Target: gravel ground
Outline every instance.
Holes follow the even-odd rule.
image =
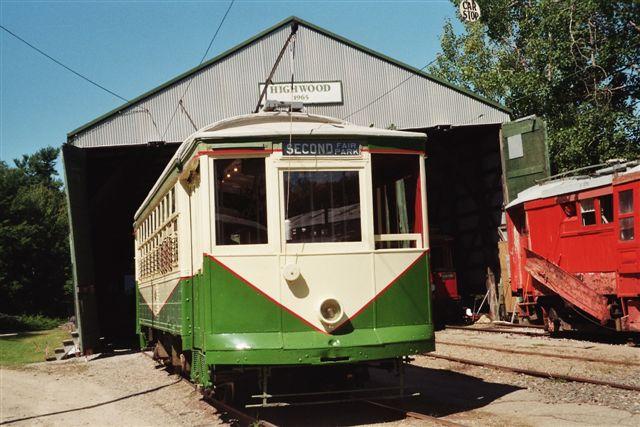
[[[213,425],[225,423],[226,419],[218,416],[214,408],[204,402],[190,385],[170,375],[142,354],[125,354],[112,357],[80,358],[68,361],[29,365],[19,369],[0,369],[0,425],[158,425]],[[419,356],[407,370],[406,380],[409,387],[420,391],[421,396],[404,400],[403,408],[469,426],[566,426],[603,425],[640,426],[640,394],[596,385],[565,382],[528,376]],[[405,418],[400,414],[363,403],[262,410],[258,416],[277,425],[371,425],[402,426],[433,425],[426,421]],[[500,334],[487,334],[451,330],[437,333],[437,340],[443,340],[526,350],[537,350],[611,359],[639,360],[640,349],[617,345],[598,344],[580,341]],[[627,368],[583,362],[499,353],[459,347],[440,345],[437,352],[457,357],[600,378],[634,381],[640,376],[639,367]],[[372,386],[397,384],[397,379],[388,373],[373,371]],[[398,402],[388,401],[389,405],[400,406]]]
[[[463,370],[483,378],[527,388],[540,394],[545,403],[570,403],[589,404],[619,409],[640,415],[640,393],[603,386],[534,377],[491,369],[420,357],[416,360],[416,364],[447,369]],[[552,373],[579,376],[640,386],[640,366],[625,366],[524,355],[514,355],[500,352],[436,344],[439,354],[515,367],[531,369]],[[612,360],[622,360],[640,363],[640,349],[621,345],[616,345],[543,337],[526,337],[518,335],[477,333],[454,330],[437,332],[436,343],[440,340],[459,343],[465,343],[509,349],[554,353]]]
[[[202,401],[199,395],[188,383],[155,368],[155,363],[140,353],[110,357],[78,358],[65,361],[33,364],[20,368],[0,369],[0,425],[43,425],[47,426],[106,425],[148,426],[161,424],[170,425],[212,425],[220,422],[214,408]]]

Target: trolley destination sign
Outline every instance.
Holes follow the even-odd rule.
[[[289,156],[313,156],[317,155],[334,156],[349,156],[360,155],[361,149],[360,144],[356,142],[322,141],[288,142],[289,141],[283,143],[283,154]]]

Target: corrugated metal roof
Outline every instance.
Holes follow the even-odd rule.
[[[384,127],[394,124],[398,128],[421,128],[439,125],[481,124],[498,123],[509,120],[508,111],[505,107],[439,80],[419,70],[385,56],[295,17],[291,17],[241,44],[83,126],[68,134],[68,142],[80,147],[90,147],[143,144],[153,140],[182,141],[196,129],[181,107],[167,130],[170,118],[189,81],[193,82],[183,101],[184,108],[198,128],[227,117],[250,113],[258,99],[258,84],[264,80],[290,31],[288,26],[294,21],[299,23],[294,68],[296,81],[341,81],[343,89],[343,104],[308,106],[308,112],[342,118],[349,115],[349,120],[357,124]],[[291,74],[289,61],[283,60],[274,77],[274,81],[287,81]],[[405,80],[403,84],[388,95],[361,111],[353,113]]]
[[[640,172],[640,166],[633,162],[627,168],[622,170],[610,168],[610,172],[596,173],[596,176],[581,176],[564,178],[543,183],[533,186],[519,193],[517,198],[507,205],[506,210],[529,201],[542,199],[555,196],[577,193],[586,190],[611,185],[615,176],[622,176],[629,175]]]

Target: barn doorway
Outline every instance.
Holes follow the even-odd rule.
[[[500,282],[501,274],[498,244],[501,238],[499,232],[503,217],[503,183],[500,141],[500,124],[492,125],[430,128],[424,130],[428,136],[426,152],[426,164],[428,210],[433,268],[446,272],[449,267],[454,271],[460,307],[474,307],[477,296],[485,294],[488,271],[492,271],[496,285]],[[444,307],[438,299],[444,295],[435,295],[434,311],[441,322],[462,314],[454,307]],[[442,279],[446,293],[456,292],[445,274]]]
[[[63,146],[63,156],[73,233],[71,237],[75,259],[74,272],[76,276],[76,315],[85,350],[100,351],[104,345],[129,348],[137,342],[135,321],[136,317],[135,294],[133,216],[177,148],[179,144],[164,144],[159,146],[142,145],[107,148],[79,148],[68,145]]]

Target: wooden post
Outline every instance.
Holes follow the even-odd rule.
[[[487,274],[486,285],[488,293],[489,311],[489,316],[492,321],[498,320],[498,304],[496,290],[494,273],[492,271],[488,266],[487,269]]]

